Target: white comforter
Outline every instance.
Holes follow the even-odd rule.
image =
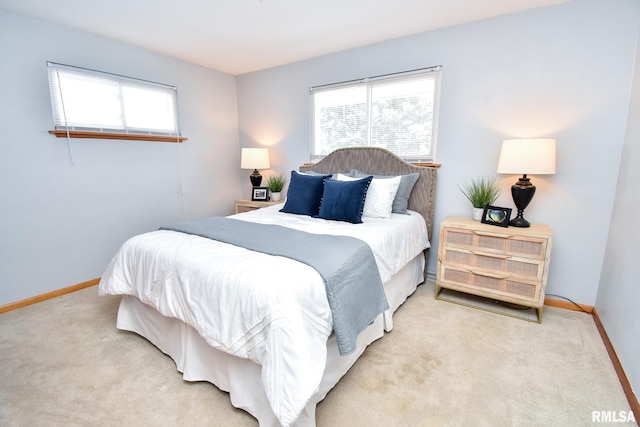
[[[331,314],[322,279],[316,271],[307,265],[281,257],[263,254],[204,238],[172,231],[161,230],[135,236],[124,243],[107,268],[99,285],[99,294],[133,295],[166,316],[179,319],[191,326],[213,347],[239,357],[247,358],[262,366],[262,378],[266,394],[276,417],[285,426],[293,423],[319,385],[326,363],[325,344],[332,331]],[[281,213],[279,205],[232,216],[233,218],[256,222],[277,224],[313,233],[338,234],[359,238],[371,245],[383,283],[429,245],[424,220],[419,214],[403,215],[393,214],[391,220],[363,218],[364,223],[358,225]]]

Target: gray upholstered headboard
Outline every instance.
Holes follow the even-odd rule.
[[[399,175],[417,172],[421,175],[410,196],[408,208],[419,213],[425,218],[430,240],[433,234],[433,223],[437,175],[437,169],[433,167],[420,167],[408,163],[386,149],[371,147],[355,147],[338,149],[328,155],[316,164],[304,165],[300,167],[300,172],[311,171],[323,173],[347,173],[353,169],[357,169],[366,173],[382,175]]]

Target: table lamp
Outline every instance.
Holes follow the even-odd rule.
[[[524,218],[524,211],[534,196],[536,188],[530,181],[528,174],[556,174],[556,143],[554,139],[511,139],[503,142],[497,169],[498,174],[524,174],[511,188],[513,200],[518,212],[516,217],[510,221],[509,225],[516,227],[529,227],[530,223]]]
[[[253,187],[259,187],[262,181],[262,177],[258,170],[259,169],[269,169],[270,167],[268,148],[242,148],[241,155],[241,169],[253,169],[253,173],[249,176]]]

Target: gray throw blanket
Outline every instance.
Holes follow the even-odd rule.
[[[365,242],[351,237],[316,234],[309,233],[277,225],[255,223],[223,217],[209,217],[160,228],[204,237],[267,254],[287,257],[315,268],[324,280],[329,304],[332,312],[334,330],[340,355],[349,355],[355,350],[357,336],[364,329],[381,313],[389,308],[377,266],[371,249]]]

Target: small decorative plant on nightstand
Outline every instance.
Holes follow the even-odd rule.
[[[287,180],[286,176],[279,174],[274,174],[267,177],[267,185],[271,193],[271,200],[275,201],[279,201],[281,198],[281,193],[283,189],[286,184]]]
[[[498,197],[501,191],[499,186],[495,179],[496,178],[483,177],[476,179],[472,179],[470,183],[465,184],[459,187],[460,190],[473,205],[473,220],[480,220],[483,210],[486,205],[491,205]]]

